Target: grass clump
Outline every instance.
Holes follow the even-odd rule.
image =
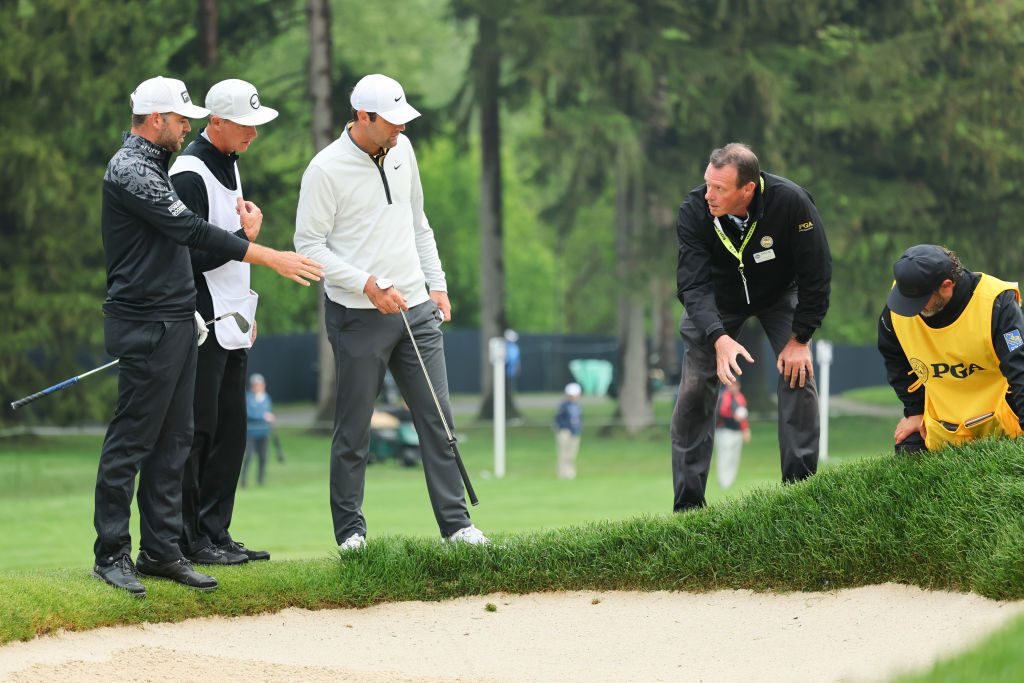
[[[254,614],[286,608],[362,607],[387,601],[434,600],[496,592],[521,593],[564,590],[673,590],[702,591],[722,588],[805,591],[897,582],[932,588],[975,592],[996,599],[1024,598],[1024,453],[1014,443],[992,441],[913,458],[873,458],[831,468],[806,482],[781,488],[758,489],[744,497],[684,515],[638,517],[624,521],[587,524],[527,534],[498,534],[490,546],[455,546],[425,539],[397,536],[372,539],[365,550],[337,558],[271,562],[219,569],[220,590],[202,595],[163,581],[146,580],[149,598],[137,601],[89,577],[84,569],[0,573],[0,643],[61,629],[83,629],[115,624],[180,620],[197,616]]]

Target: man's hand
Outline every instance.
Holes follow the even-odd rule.
[[[449,322],[451,319],[451,305],[446,291],[435,290],[431,290],[429,294],[430,299],[436,304],[443,316],[443,322]]]
[[[241,197],[237,197],[236,210],[240,217],[240,221],[247,238],[251,242],[255,242],[260,231],[263,218],[262,212],[256,204],[250,201],[246,201]]]
[[[363,291],[377,310],[385,314],[393,314],[402,311],[408,311],[408,306],[406,301],[394,286],[384,289],[379,288],[376,283],[377,278],[371,275],[366,282]]]
[[[310,284],[309,280],[319,281],[323,273],[321,264],[297,253],[291,251],[285,252],[273,250],[268,250],[271,254],[270,263],[266,264],[279,274],[306,286]]]
[[[920,434],[923,440],[926,438],[926,429],[923,422],[923,415],[910,415],[902,418],[897,425],[894,435],[894,439],[895,443],[900,443],[904,441],[911,435],[916,432]]]
[[[723,335],[716,340],[714,344],[716,353],[717,375],[721,382],[726,385],[731,385],[742,372],[737,361],[737,356],[741,355],[749,362],[753,364],[754,360],[743,346],[727,335]]]
[[[199,312],[195,310],[194,316],[196,321],[197,333],[197,345],[200,346],[206,341],[209,331],[208,327]]]
[[[307,280],[319,281],[323,273],[322,264],[294,252],[282,252],[267,248],[255,243],[250,243],[242,260],[246,262],[270,267],[279,274],[306,286],[310,285]]]
[[[742,430],[742,439],[745,444],[750,444],[752,437],[750,428]]]
[[[803,344],[799,342],[795,338],[791,338],[777,358],[777,370],[789,384],[789,388],[804,387],[809,379],[813,379],[813,363],[809,343]]]

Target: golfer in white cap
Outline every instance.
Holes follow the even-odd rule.
[[[407,123],[420,115],[408,102],[401,84],[385,75],[375,74],[361,78],[351,93],[352,119],[341,136],[315,156],[303,176],[297,212],[295,242],[297,251],[326,264],[326,331],[334,352],[337,386],[335,426],[331,452],[330,497],[336,542],[344,553],[364,547],[367,529],[362,507],[371,418],[386,369],[390,369],[411,411],[419,438],[429,497],[442,537],[456,542],[487,543],[486,537],[472,524],[464,501],[465,489],[438,410],[443,411],[448,425],[452,424],[440,323],[451,318],[447,286],[432,230],[423,211],[423,195],[416,157],[408,139],[402,134]],[[439,400],[436,406],[399,311],[407,311],[408,322]]]
[[[243,332],[232,318],[214,325],[208,341],[199,348],[194,403],[194,434],[182,485],[183,532],[180,543],[184,556],[195,563],[217,565],[269,559],[269,552],[249,549],[232,538],[228,530],[232,518],[235,495],[244,457],[247,416],[245,397],[248,351],[255,339],[257,295],[250,289],[249,264],[192,248],[190,255],[197,294],[196,307],[205,321],[236,310],[250,323],[248,332]],[[183,203],[200,217],[251,242],[256,240],[262,224],[258,220],[243,228],[237,204],[243,197],[237,156],[247,151],[258,135],[257,126],[274,120],[279,112],[263,105],[255,86],[241,79],[226,79],[215,84],[206,95],[205,104],[210,114],[209,123],[175,161],[170,170],[172,182]],[[244,201],[247,214],[263,217],[259,208],[252,201]]]
[[[157,77],[141,83],[132,94],[132,128],[108,164],[103,180],[101,225],[106,264],[107,297],[103,305],[106,351],[120,361],[117,405],[102,448],[96,484],[94,523],[96,531],[94,576],[139,598],[147,593],[138,575],[166,578],[198,590],[214,590],[217,580],[195,571],[181,552],[181,485],[184,465],[192,440],[192,416],[197,355],[197,334],[205,328],[196,318],[196,294],[189,257],[189,248],[214,254],[221,258],[270,266],[280,274],[303,284],[321,277],[321,264],[291,252],[280,252],[256,245],[195,215],[178,197],[167,173],[171,154],[179,149],[190,127],[188,117],[206,116],[208,110],[194,105],[184,84],[176,79]],[[140,533],[138,567],[132,562],[129,520],[137,475]],[[250,229],[259,225],[262,217],[238,199],[234,221]]]

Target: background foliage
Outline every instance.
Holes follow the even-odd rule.
[[[939,242],[959,251],[967,267],[1018,280],[1022,263],[1014,228],[1022,209],[1024,66],[1024,0],[977,2],[970,0],[726,0],[672,1],[411,0],[396,14],[393,7],[335,0],[332,9],[334,108],[339,132],[348,114],[348,91],[361,74],[380,71],[399,78],[424,116],[410,127],[423,172],[428,214],[437,232],[459,326],[479,324],[478,137],[469,114],[472,50],[480,17],[497,18],[500,35],[505,254],[508,323],[520,330],[615,333],[623,290],[645,303],[651,333],[657,320],[678,317],[674,292],[674,210],[686,192],[700,182],[709,149],[733,139],[753,144],[766,170],[787,176],[811,190],[824,218],[835,260],[833,302],[822,336],[869,344],[896,256],[912,242]],[[273,247],[290,247],[299,178],[312,153],[307,73],[308,43],[305,2],[217,0],[217,60],[205,67],[200,59],[199,3],[181,3],[184,13],[147,0],[114,5],[63,0],[10,0],[0,6],[0,233],[5,243],[0,255],[0,380],[7,402],[103,360],[100,306],[106,289],[98,213],[103,170],[128,125],[127,96],[139,81],[159,73],[184,78],[197,102],[217,79],[240,76],[257,84],[264,102],[282,111],[241,162],[248,194],[268,215],[261,240]],[[263,334],[312,329],[317,325],[316,292],[256,271]],[[111,376],[75,396],[58,397],[32,410],[37,420],[99,419],[113,406]],[[635,214],[626,251],[615,226],[626,188]]]

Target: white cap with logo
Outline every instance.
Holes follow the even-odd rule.
[[[193,104],[185,85],[181,80],[157,76],[141,83],[130,96],[133,114],[140,115],[147,115],[153,113],[168,113],[173,112],[189,118],[202,118],[208,115],[208,110]]]
[[[352,92],[350,100],[352,108],[358,111],[374,112],[391,124],[402,125],[420,116],[420,112],[408,104],[402,86],[395,80],[381,74],[372,74],[364,77],[358,82]]]
[[[205,104],[211,115],[226,119],[241,125],[252,126],[264,124],[278,117],[278,111],[269,107],[262,106],[256,88],[252,84],[240,79],[228,79],[219,82],[212,86],[206,95]]]

